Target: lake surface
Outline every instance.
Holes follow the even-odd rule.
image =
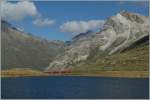
[[[52,76],[50,77],[32,77],[4,78],[1,79],[1,84],[2,88],[1,92],[2,98],[6,98],[21,99],[21,98],[25,99],[30,98],[34,99],[39,98],[39,99],[43,98],[48,99],[55,98],[59,99],[60,98],[66,98],[64,99],[70,98],[79,99],[77,98],[84,99],[90,98],[93,99],[104,98],[109,99],[114,98],[136,98],[134,99],[141,98],[148,98],[149,96],[149,82],[148,78],[114,78],[94,77],[89,77],[63,76]]]

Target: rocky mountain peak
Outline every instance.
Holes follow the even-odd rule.
[[[148,28],[149,28],[148,17],[135,13],[133,13],[125,11],[121,11],[121,12],[109,18],[108,19],[104,25],[105,29],[104,29],[97,33],[100,33],[86,36],[88,34],[81,34],[74,38],[77,38],[75,42],[70,43],[70,44],[67,48],[64,54],[58,57],[58,59],[55,59],[46,70],[46,71],[59,70],[64,70],[67,68],[71,68],[71,66],[81,61],[86,61],[90,56],[90,58],[96,55],[98,55],[102,57],[104,57],[108,55],[111,55],[115,53],[119,53],[125,49],[132,45],[137,41],[149,35]]]
[[[92,33],[92,31],[88,30],[90,31],[88,31],[84,33],[80,33],[72,38],[74,39],[72,40],[75,40],[83,37],[88,35]]]
[[[136,21],[134,22],[140,23],[144,23],[144,21],[143,17],[146,17],[136,13],[131,13],[124,10],[125,11],[121,11],[120,14],[125,17],[129,20],[133,22]]]
[[[114,25],[119,23],[126,24],[130,24],[130,21],[132,24],[132,22],[136,23],[143,24],[147,18],[146,16],[141,15],[137,13],[132,13],[124,10],[111,17],[109,17],[105,24],[106,25],[114,26]]]
[[[106,22],[104,26],[106,26],[106,29],[103,31],[102,32],[105,37],[107,37],[108,42],[104,45],[100,47],[103,51],[109,48],[110,52],[108,53],[111,54],[121,50],[127,46],[127,45],[132,44],[135,40],[139,39],[144,36],[148,35],[148,26],[149,26],[148,22],[148,18],[145,16],[135,13],[128,12],[126,11],[121,11],[121,12],[109,18]],[[119,42],[116,41],[119,39]],[[114,45],[115,42],[115,47]],[[117,46],[116,44],[117,42]]]

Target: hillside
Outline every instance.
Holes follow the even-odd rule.
[[[2,66],[2,70],[4,70],[16,68],[30,68],[38,70],[42,70],[45,69],[58,53],[60,53],[64,51],[64,48],[65,44],[61,41],[52,41],[46,40],[36,37],[31,34],[29,34],[19,30],[11,25],[7,22],[3,20],[1,22],[1,50],[2,62],[1,60]]]
[[[117,54],[110,55],[103,58],[98,57],[98,56],[92,59],[90,59],[85,62],[81,62],[81,63],[76,66],[79,66],[74,69],[76,70],[80,70],[93,72],[91,71],[148,71],[149,65],[149,45],[147,44],[142,44],[138,46]],[[82,66],[84,67],[81,67]]]
[[[85,33],[81,33],[74,37],[73,37],[71,41],[64,42],[60,41],[51,41],[42,39],[26,33],[19,30],[13,27],[5,21],[2,21],[2,68],[4,76],[26,76],[57,75],[70,75],[97,76],[120,77],[148,77],[149,73],[149,22],[149,17],[145,16],[135,13],[124,11],[122,11],[108,18],[103,28],[99,32],[95,32],[89,31]],[[19,68],[19,70],[15,70],[13,69]],[[27,68],[29,70],[23,70]],[[25,73],[23,74],[19,72]]]
[[[104,25],[104,28],[99,32],[93,33],[83,34],[76,36],[66,48],[64,53],[59,55],[51,62],[50,63],[49,67],[44,70],[46,71],[60,71],[71,70],[84,71],[93,73],[96,71],[127,71],[148,71],[148,58],[149,36],[149,25],[148,21],[149,21],[148,17],[135,13],[124,11],[122,11],[108,18]]]

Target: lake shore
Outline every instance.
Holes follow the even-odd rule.
[[[45,73],[41,71],[34,70],[24,69],[14,69],[10,70],[7,70],[1,71],[1,77],[22,77],[29,76],[27,77],[42,76],[86,76],[93,77],[91,76],[96,77],[119,77],[134,78],[148,78],[149,76],[149,71],[105,71],[89,72],[84,72],[80,71],[76,72],[75,71],[68,73],[53,73],[55,74],[51,73],[52,74]]]

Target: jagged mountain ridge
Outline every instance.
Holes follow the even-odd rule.
[[[56,55],[64,51],[65,44],[61,41],[52,41],[46,40],[36,37],[31,34],[28,34],[22,31],[21,31],[14,27],[6,21],[2,20],[1,23],[1,40],[2,60],[2,70],[8,69],[19,68],[30,68],[34,69],[41,70],[45,69],[54,58]]]
[[[98,32],[89,36],[83,37],[71,43],[66,49],[65,53],[62,54],[57,56],[55,60],[52,62],[50,64],[48,68],[46,68],[46,71],[59,71],[64,70],[70,68],[74,68],[76,64],[86,60],[90,57],[92,60],[92,57],[98,54],[102,58],[108,55],[113,55],[111,54],[119,53],[123,51],[127,48],[131,46],[137,41],[144,38],[144,37],[149,36],[149,29],[148,31],[149,25],[149,21],[148,17],[136,13],[132,13],[125,11],[121,11],[121,12],[109,18],[108,19],[105,24],[104,27],[104,29],[100,32]],[[92,55],[92,52],[94,52],[95,48],[97,53],[94,53],[94,55]]]
[[[88,31],[85,33],[81,33],[73,37],[72,40],[77,40],[84,37],[88,36],[93,33],[92,31]]]

